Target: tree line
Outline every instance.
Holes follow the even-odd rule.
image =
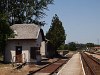
[[[70,42],[70,43],[63,45],[62,45],[57,49],[60,50],[66,50],[75,51],[80,50],[84,50],[94,47],[100,47],[100,45],[99,45],[92,43],[88,43],[84,44],[80,43]]]

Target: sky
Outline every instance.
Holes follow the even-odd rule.
[[[46,17],[41,20],[43,20],[47,23],[46,24],[43,28],[44,29],[44,33],[45,33],[49,30],[51,23],[52,17],[56,14],[57,14],[59,18],[62,22],[64,28],[67,35],[66,39],[66,43],[72,42],[81,43],[92,43],[99,44],[100,42],[99,43],[100,39],[100,0],[54,0],[54,4],[53,5],[49,5],[48,7],[49,11],[45,11],[45,12],[47,16],[44,16]]]

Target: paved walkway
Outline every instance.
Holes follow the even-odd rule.
[[[59,71],[57,75],[83,75],[83,72],[81,63],[80,58],[80,54],[78,53],[74,55],[73,56],[67,63],[68,64],[64,64],[66,65]]]

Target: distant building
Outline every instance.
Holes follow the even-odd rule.
[[[41,61],[41,56],[44,55],[45,55],[45,39],[43,31],[40,26],[33,24],[14,24],[16,25],[12,25],[11,28],[14,32],[15,33],[15,37],[13,38],[9,38],[7,42],[5,51],[4,55],[5,53],[4,58],[4,62],[16,62],[20,63],[25,62],[37,62]]]

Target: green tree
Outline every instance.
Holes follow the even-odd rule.
[[[69,42],[71,43],[68,43],[68,49],[72,51],[73,51],[77,50],[76,45],[77,44],[73,42]]]
[[[14,24],[18,23],[17,24],[21,23],[19,24],[24,23],[35,23],[40,25],[44,25],[46,23],[43,21],[38,21],[46,15],[44,11],[45,10],[49,9],[48,8],[48,5],[53,3],[53,0],[1,0],[0,3],[0,7],[2,11],[3,9],[8,16],[8,20],[11,25]]]
[[[83,50],[87,47],[86,46],[85,44],[80,44],[82,43],[78,44],[77,42],[76,46],[78,50]]]
[[[68,45],[66,44],[61,45],[58,49],[59,50],[68,50]]]
[[[49,30],[46,34],[46,37],[49,41],[55,51],[62,45],[65,43],[66,37],[64,28],[61,21],[60,21],[58,16],[55,14],[55,16],[53,17],[51,25]]]
[[[68,44],[65,44],[64,49],[67,50],[68,50]]]
[[[58,50],[64,50],[65,49],[65,45],[60,45],[62,46],[58,47]]]
[[[10,28],[7,22],[6,18],[7,18],[5,14],[0,13],[0,55],[2,55],[3,51],[4,51],[7,39],[8,39],[13,32]]]
[[[94,47],[94,43],[86,43],[86,47]]]

